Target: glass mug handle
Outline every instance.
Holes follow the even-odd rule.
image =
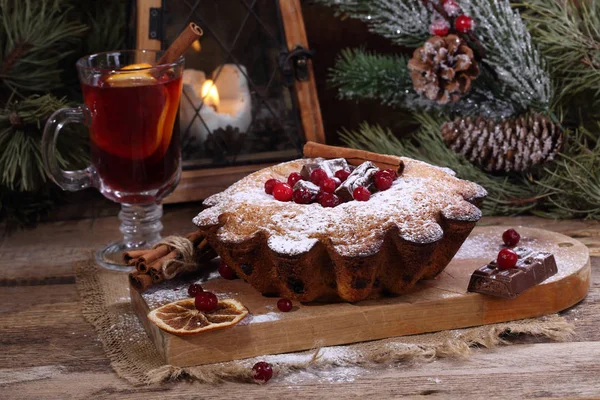
[[[45,126],[42,138],[42,158],[47,171],[54,182],[64,190],[76,191],[95,186],[96,181],[95,176],[95,169],[91,166],[81,170],[71,171],[65,171],[60,166],[56,154],[56,144],[58,135],[60,131],[66,124],[79,123],[89,127],[91,123],[91,113],[87,107],[84,105],[74,108],[63,108],[56,111],[50,116]]]

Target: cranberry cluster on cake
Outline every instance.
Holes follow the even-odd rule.
[[[353,302],[386,294],[401,294],[413,287],[418,280],[433,278],[445,268],[482,215],[477,206],[487,193],[481,186],[455,177],[452,171],[400,156],[404,169],[398,177],[393,170],[380,169],[369,161],[352,168],[344,159],[300,159],[260,170],[239,181],[224,191],[205,199],[205,208],[193,221],[223,260],[240,276],[265,295],[278,295],[304,302],[345,300]]]

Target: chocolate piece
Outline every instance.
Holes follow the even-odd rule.
[[[305,164],[302,168],[300,173],[304,180],[310,180],[310,173],[314,170],[318,168],[322,169],[327,173],[328,177],[333,177],[336,171],[343,169],[349,169],[348,163],[345,159],[341,158],[331,159],[321,161],[317,163]]]
[[[469,292],[476,292],[510,299],[516,297],[522,292],[542,282],[558,272],[557,266],[553,254],[546,252],[534,252],[525,248],[516,248],[514,250],[519,257],[515,268],[507,269],[499,269],[495,260],[490,263],[478,269],[472,274],[468,289]]]
[[[304,180],[310,180],[310,175],[312,171],[316,169],[321,167],[319,163],[313,163],[309,164],[305,164],[302,168],[300,172],[301,175]]]
[[[371,161],[366,161],[354,169],[345,181],[336,189],[335,194],[339,196],[344,201],[348,201],[353,200],[353,193],[355,189],[361,186],[365,187],[374,193],[375,189],[373,178],[374,178],[375,173],[380,170]]]
[[[347,162],[344,158],[338,158],[334,159],[330,159],[326,160],[322,163],[325,168],[324,168],[328,173],[329,177],[333,177],[338,170],[340,170],[344,169],[349,170],[349,166]],[[331,171],[331,175],[329,175],[329,171]]]
[[[306,180],[300,180],[294,185],[293,190],[304,189],[308,190],[312,195],[314,199],[319,192],[320,190],[319,186],[318,186],[311,182]]]

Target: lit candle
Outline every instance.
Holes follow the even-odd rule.
[[[251,98],[244,67],[239,68],[233,64],[225,64],[216,69],[213,73],[215,80],[206,79],[203,71],[189,70],[184,71],[183,81],[184,85],[183,89],[185,94],[182,98],[180,116],[183,129],[190,127],[190,134],[195,136],[200,142],[204,142],[209,134],[220,128],[226,128],[230,126],[239,130],[241,134],[246,132],[251,123],[252,116],[251,111]],[[202,105],[198,114],[202,121],[198,118],[194,118],[196,109]]]

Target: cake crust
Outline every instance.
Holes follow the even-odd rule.
[[[300,159],[266,168],[244,178],[222,192],[212,196],[203,202],[207,208],[194,217],[194,222],[207,236],[208,241],[222,258],[243,278],[264,294],[283,295],[300,301],[335,300],[356,301],[389,293],[400,294],[410,289],[419,279],[436,277],[449,262],[480,218],[482,213],[477,207],[487,193],[481,186],[455,177],[452,171],[407,158],[401,158],[405,166],[403,173],[394,182],[390,189],[374,193],[368,202],[349,201],[334,208],[325,208],[317,203],[304,205],[291,202],[280,202],[264,192],[264,182],[273,177],[284,181],[291,172],[299,171],[305,164],[323,161],[319,159]]]

